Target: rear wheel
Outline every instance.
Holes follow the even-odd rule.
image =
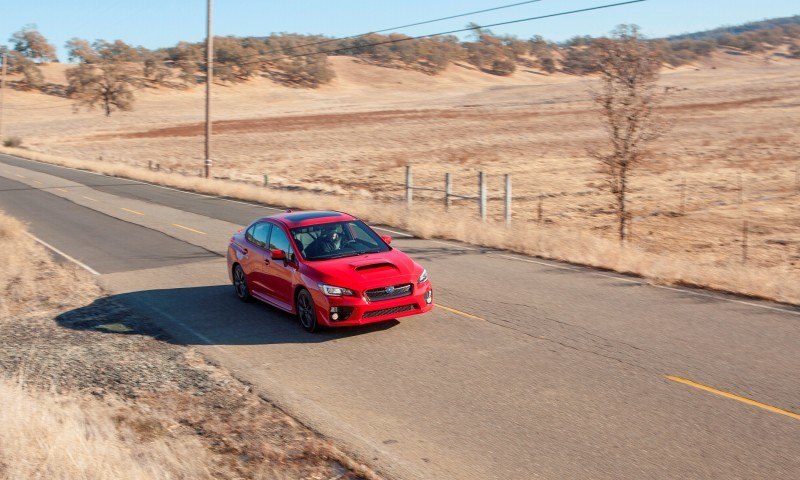
[[[296,301],[297,315],[301,325],[308,332],[313,333],[319,329],[319,325],[317,321],[316,311],[312,296],[308,290],[303,289],[298,292]]]
[[[233,285],[237,296],[241,301],[245,302],[249,302],[252,298],[249,291],[248,285],[247,285],[245,272],[241,266],[237,264],[234,268],[233,273]]]

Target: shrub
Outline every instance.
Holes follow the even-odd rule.
[[[574,47],[567,49],[563,63],[563,68],[565,72],[577,75],[584,75],[597,72],[599,68],[597,52],[592,46],[588,47]]]
[[[516,64],[514,60],[509,58],[502,58],[494,61],[492,65],[490,73],[500,76],[510,76],[515,72],[516,68]]]
[[[3,140],[3,146],[8,147],[17,148],[21,147],[21,146],[23,142],[21,138],[16,136],[11,136],[13,137],[8,137]]]

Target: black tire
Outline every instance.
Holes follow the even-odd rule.
[[[232,273],[234,290],[239,300],[246,303],[251,301],[252,299],[246,280],[246,276],[241,266],[237,264],[235,265]]]
[[[312,296],[308,290],[302,289],[297,293],[296,302],[297,317],[302,327],[309,333],[313,333],[319,330],[319,325],[317,320],[316,311]]]

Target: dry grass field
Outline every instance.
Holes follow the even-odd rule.
[[[475,195],[478,171],[488,173],[491,217],[502,219],[502,174],[511,173],[514,185],[514,222],[543,229],[560,228],[611,241],[614,231],[609,195],[598,189],[603,180],[586,149],[603,141],[604,132],[588,95],[597,79],[519,69],[512,77],[493,77],[456,64],[439,76],[367,65],[350,58],[332,58],[338,79],[317,90],[292,89],[261,79],[241,85],[216,87],[215,107],[214,172],[217,177],[256,184],[268,173],[270,189],[320,192],[355,202],[381,201],[401,210],[405,165],[412,165],[416,185],[442,188],[444,173],[453,173],[455,193]],[[671,125],[633,180],[633,235],[630,246],[647,254],[710,268],[744,267],[793,280],[800,274],[800,207],[797,178],[800,161],[800,62],[776,53],[768,57],[721,51],[698,65],[665,71],[660,81],[670,92],[661,110]],[[202,88],[184,91],[150,90],[140,92],[135,111],[106,118],[98,111],[74,113],[69,100],[13,90],[7,97],[6,134],[20,136],[30,150],[63,157],[99,160],[106,164],[148,165],[150,161],[169,171],[195,176],[203,163]],[[443,203],[440,192],[416,192],[415,202],[436,213]],[[476,202],[457,201],[449,218],[477,216]],[[50,81],[63,82],[63,66],[52,65],[47,72]],[[743,221],[747,220],[747,258],[743,258]]]

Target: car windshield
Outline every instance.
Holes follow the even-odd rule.
[[[335,222],[291,229],[292,237],[306,260],[314,261],[390,251],[390,247],[371,229],[360,220],[343,222]]]

